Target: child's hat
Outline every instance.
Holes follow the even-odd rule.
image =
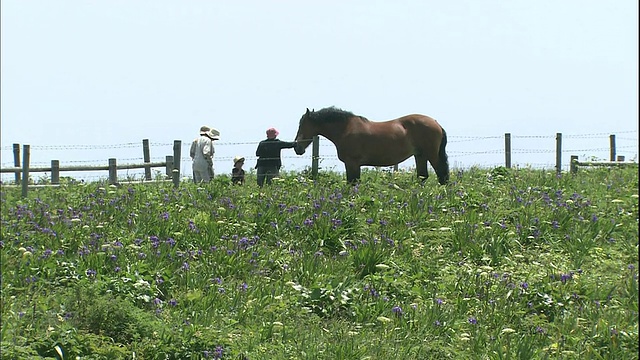
[[[243,157],[239,156],[235,156],[233,160],[234,164],[237,164],[235,163],[243,161],[246,159]]]

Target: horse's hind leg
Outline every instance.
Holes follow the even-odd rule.
[[[428,177],[429,176],[428,171],[428,162],[427,158],[424,157],[419,155],[415,155],[416,169],[418,178],[424,182]]]
[[[435,158],[437,159],[430,159],[429,161],[434,169],[438,178],[438,182],[442,185],[447,184],[449,180],[449,165],[447,159]]]
[[[437,154],[437,161],[434,163],[432,160],[431,162],[438,177],[438,180],[441,185],[446,185],[449,181],[449,171],[450,173],[448,158],[446,151],[447,140],[447,136],[446,131],[442,128],[442,137]]]

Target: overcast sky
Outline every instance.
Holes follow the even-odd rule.
[[[504,133],[512,133],[513,163],[552,164],[555,160],[555,133],[563,133],[563,148],[576,150],[580,156],[608,157],[609,134],[616,133],[619,154],[638,158],[638,2],[629,0],[444,1],[336,1],[99,0],[95,1],[3,0],[1,4],[1,115],[2,167],[13,166],[12,143],[30,144],[32,163],[46,166],[54,158],[64,164],[104,164],[112,156],[122,163],[142,160],[142,147],[122,144],[140,144],[145,137],[152,143],[151,156],[160,162],[171,153],[174,139],[189,144],[201,125],[215,126],[222,134],[216,149],[215,167],[217,173],[230,173],[233,155],[247,156],[246,170],[255,164],[255,148],[269,126],[277,127],[283,140],[293,140],[304,109],[336,106],[374,120],[387,120],[415,112],[435,117],[448,132],[451,164],[462,167],[477,165],[494,166],[504,161],[503,153],[474,154],[504,148]],[[285,169],[301,169],[310,164],[310,152],[299,158],[290,150],[283,150]],[[343,171],[331,144],[325,141],[321,149],[324,168]],[[190,174],[190,164],[184,146],[182,169]],[[527,149],[548,149],[550,153],[528,153]],[[401,165],[413,166],[412,160]]]

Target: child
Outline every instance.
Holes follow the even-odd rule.
[[[245,171],[241,168],[244,164],[245,158],[243,157],[237,156],[233,158],[234,164],[232,171],[232,184],[237,185],[243,185],[245,181]]]

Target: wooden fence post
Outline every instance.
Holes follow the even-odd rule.
[[[143,139],[143,156],[144,162],[145,164],[150,163],[150,153],[149,140],[147,139]],[[145,180],[151,181],[151,167],[148,165],[144,167],[145,176]]]
[[[166,175],[167,179],[171,179],[172,178],[173,162],[173,156],[169,155],[167,155],[166,158],[165,163],[166,161]]]
[[[511,168],[511,134],[509,133],[505,133],[505,167],[507,168]]]
[[[562,154],[562,133],[557,133],[556,136],[556,171],[558,175],[561,174],[562,166],[561,160]]]
[[[20,167],[20,144],[14,143],[13,145],[14,163],[14,167]],[[15,172],[15,179],[16,185],[20,185],[21,174],[19,172]]]
[[[611,134],[613,135],[610,135],[610,161],[615,161],[616,157],[616,148],[615,135]]]
[[[172,179],[173,181],[174,187],[178,188],[180,181],[181,156],[181,140],[174,140],[174,144],[173,151],[174,152],[173,159]]]
[[[60,178],[59,173],[60,175],[59,164],[59,160],[51,160],[51,183],[54,184],[59,184],[60,182]]]
[[[23,145],[23,156],[22,179],[21,183],[22,187],[22,197],[27,197],[28,190],[29,176],[29,172],[30,150],[30,145]]]
[[[319,165],[319,137],[320,136],[316,135],[313,137],[312,152],[312,177],[314,180],[317,179],[318,175]]]
[[[109,170],[109,185],[113,185],[117,183],[117,170],[116,159],[111,157],[108,161]]]
[[[578,166],[578,156],[576,155],[571,155],[570,160],[570,173],[574,175],[577,174]]]
[[[173,169],[172,172],[172,178],[174,187],[179,187],[180,181],[180,173],[178,169]]]
[[[173,165],[173,169],[177,169],[179,173],[181,169],[181,140],[174,140],[173,153],[173,158],[174,160]]]

